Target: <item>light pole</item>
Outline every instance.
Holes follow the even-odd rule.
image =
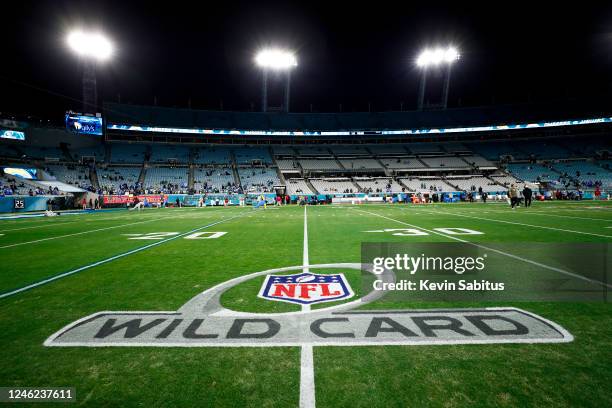
[[[266,49],[261,51],[256,55],[255,62],[262,70],[262,111],[265,112],[268,110],[268,81],[269,71],[284,72],[285,75],[284,102],[281,108],[284,112],[289,112],[291,73],[291,68],[297,66],[297,61],[295,56],[292,52],[279,49]]]
[[[75,30],[70,33],[67,38],[67,42],[70,49],[80,58],[83,65],[82,93],[83,99],[83,113],[94,113],[97,109],[97,91],[96,68],[98,63],[108,60],[113,53],[113,45],[103,34],[94,32],[84,32],[80,30]]]
[[[460,55],[456,48],[450,46],[445,49],[444,48],[426,49],[420,54],[416,61],[417,66],[421,69],[421,74],[418,99],[418,110],[423,110],[424,104],[424,97],[426,88],[427,72],[428,68],[432,67],[444,66],[446,67],[445,76],[443,87],[441,107],[446,110],[448,103],[448,98],[450,83],[451,68],[454,62],[460,58]]]

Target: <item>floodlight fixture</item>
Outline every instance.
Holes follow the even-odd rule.
[[[423,50],[416,60],[416,65],[422,69],[418,97],[418,110],[423,110],[424,104],[425,89],[427,80],[427,71],[429,67],[437,67],[441,66],[445,67],[445,74],[442,97],[441,108],[446,109],[448,105],[448,97],[450,84],[451,68],[454,62],[460,58],[460,52],[453,46],[449,46],[445,48],[439,47]]]
[[[281,109],[285,112],[289,112],[290,89],[291,77],[291,68],[297,67],[297,60],[294,52],[279,48],[267,48],[259,51],[255,57],[255,62],[262,70],[262,111],[265,112],[268,110],[268,71],[274,71],[281,74],[285,79],[284,101]]]
[[[67,35],[67,44],[73,52],[82,57],[99,61],[103,61],[108,59],[112,56],[114,49],[113,45],[109,39],[104,34],[97,32],[87,32],[80,30],[74,30]]]
[[[264,69],[283,70],[287,70],[293,67],[297,66],[297,60],[293,52],[281,49],[265,49],[258,52],[255,59],[256,64]]]
[[[437,66],[441,64],[451,64],[460,58],[460,54],[456,48],[452,46],[448,46],[450,47],[444,48],[440,47],[432,49],[425,49],[418,57],[416,61],[417,66],[424,68],[431,66]]]

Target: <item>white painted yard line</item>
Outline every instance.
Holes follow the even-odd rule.
[[[538,225],[522,223],[511,221],[502,220],[480,217],[482,216],[472,216],[450,212],[445,212],[437,210],[433,211],[430,210],[429,214],[440,215],[438,214],[447,215],[451,215],[455,216],[475,219],[485,221],[504,223],[509,224],[543,229],[552,230],[577,234],[583,235],[596,236],[606,238],[612,238],[612,236],[608,235],[592,233],[580,231],[558,228]]]
[[[303,271],[306,273],[310,272],[309,271],[309,259],[308,242],[308,238],[307,215],[307,206],[304,206],[304,230],[303,253]]]
[[[299,408],[314,408],[316,405],[315,394],[314,371],[313,345],[301,345],[300,366],[300,393]],[[303,272],[308,274],[309,270],[308,230],[307,223],[307,205],[304,208],[304,228],[303,261]],[[310,312],[310,305],[302,305],[302,312]]]
[[[413,228],[418,229],[450,239],[464,243],[509,257],[513,259],[533,265],[556,272],[582,280],[604,286],[612,289],[612,284],[605,283],[600,281],[588,278],[562,269],[547,265],[506,252],[475,243],[450,235],[445,234],[434,230],[431,230],[382,215],[362,210],[356,209],[354,210],[379,217],[405,225]]]
[[[114,226],[101,228],[63,235],[44,238],[36,240],[29,241],[1,246],[0,245],[0,249],[10,248],[25,245],[33,244],[46,241],[65,238],[75,236],[83,235],[95,232],[103,231],[112,229],[121,228],[128,226],[155,221],[171,218],[177,218],[170,216],[151,219],[125,224],[117,225]]]
[[[218,221],[192,230],[166,239],[161,241],[156,242],[119,254],[67,272],[59,274],[23,287],[7,292],[0,294],[0,299],[4,298],[32,289],[52,282],[63,278],[113,261],[145,250],[199,231],[237,218],[244,217],[246,213],[225,219],[223,219]]]
[[[300,395],[299,408],[313,408],[316,406],[315,395],[314,370],[313,347],[312,345],[303,345],[301,348],[301,361],[300,384]]]

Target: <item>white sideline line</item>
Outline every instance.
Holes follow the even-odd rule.
[[[76,221],[70,221],[55,223],[47,223],[43,225],[24,227],[9,229],[0,230],[0,232],[7,232],[23,230],[30,229],[48,227],[67,224],[78,222],[78,221],[74,220]]]
[[[248,213],[244,213],[230,218],[220,220],[215,222],[175,236],[137,248],[121,254],[116,255],[76,269],[57,275],[14,290],[0,294],[0,299],[1,299],[38,287],[60,279],[109,262],[131,255],[162,244],[182,237],[215,225],[245,216]]]
[[[313,345],[301,345],[300,366],[300,395],[299,408],[313,408],[316,406],[314,377],[314,370]],[[307,205],[304,208],[304,234],[303,257],[303,272],[308,274],[309,270],[308,232],[307,223]],[[306,312],[310,311],[310,304],[306,305],[302,305],[302,312]]]
[[[0,246],[0,249],[10,248],[25,245],[37,243],[51,240],[64,238],[68,237],[82,235],[102,231],[134,225],[144,223],[166,219],[171,218],[178,218],[174,216],[167,216],[153,219],[149,219],[132,223],[118,225],[91,230],[74,233],[51,237],[44,238],[36,240]]]
[[[70,221],[58,222],[54,223],[52,222],[48,222],[43,225],[38,225],[16,228],[0,230],[0,232],[20,231],[21,230],[40,228],[57,226],[58,225],[73,224],[79,222],[83,222],[88,223],[94,221],[114,221],[129,218],[133,219],[133,217],[125,216],[120,216],[112,218],[91,218],[81,219]],[[151,217],[146,217],[147,220]],[[153,215],[152,213],[148,215]]]
[[[80,222],[84,222],[87,223],[97,221],[113,221],[125,219],[134,219],[134,215],[119,214],[118,216],[114,217],[97,218],[108,214],[97,214],[93,213],[88,217],[76,220],[53,223],[46,223],[43,225],[36,225],[10,229],[0,230],[0,232],[5,232],[23,230],[37,228],[50,227],[58,225],[69,224]],[[147,213],[138,213],[142,218],[149,219],[155,216],[159,216],[161,214]],[[183,209],[181,210],[175,209],[170,210],[174,213],[183,213],[190,210],[193,211],[193,209]],[[41,220],[33,220],[35,219],[29,221],[44,222]],[[166,211],[164,215],[169,215]]]
[[[471,245],[483,249],[497,253],[511,258],[517,260],[559,273],[592,283],[610,288],[612,288],[612,284],[608,284],[603,282],[585,277],[562,269],[547,265],[499,250],[465,240],[454,236],[441,233],[437,231],[424,228],[382,215],[362,210],[356,209],[354,211],[365,213],[379,217],[421,230],[447,238]]]
[[[565,229],[538,225],[521,223],[517,222],[503,220],[493,219],[481,217],[472,216],[450,212],[445,212],[437,210],[433,211],[431,209],[428,213],[436,215],[440,214],[447,215],[453,215],[455,216],[469,218],[486,221],[503,223],[523,226],[535,228],[546,229],[577,234],[594,236],[606,238],[612,238],[612,236],[608,235],[599,234],[580,231]]]

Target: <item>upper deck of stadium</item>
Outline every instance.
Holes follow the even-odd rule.
[[[562,103],[506,105],[438,110],[390,112],[291,113],[279,112],[250,112],[212,111],[106,103],[103,107],[109,133],[118,133],[130,126],[157,128],[150,130],[154,133],[172,133],[167,129],[201,129],[221,131],[225,130],[271,132],[307,132],[310,137],[320,132],[331,132],[344,131],[351,132],[350,136],[360,136],[359,132],[398,131],[397,134],[416,134],[420,132],[427,134],[429,130],[445,131],[449,129],[500,126],[511,126],[523,124],[537,124],[547,122],[576,121],[610,117],[609,110],[578,102],[572,103]],[[460,133],[470,133],[469,128]]]

